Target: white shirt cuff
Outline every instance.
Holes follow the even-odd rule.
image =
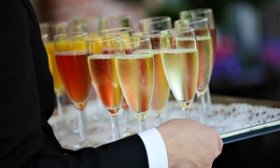
[[[156,128],[152,128],[148,130],[140,133],[139,134],[145,146],[148,158],[149,166],[149,168],[168,168],[168,162],[167,151],[163,140],[159,132]]]

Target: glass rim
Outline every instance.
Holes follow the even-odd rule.
[[[112,34],[117,34],[119,32],[130,32],[128,31],[132,32],[132,28],[130,27],[116,27],[114,28],[104,29],[99,32],[103,35],[106,35],[106,33],[109,33],[109,35]],[[123,30],[125,31],[122,31]]]
[[[192,27],[186,26],[188,27],[186,27],[182,30],[183,29],[174,28],[161,31],[160,35],[163,35],[168,33],[169,32],[175,32],[173,31],[178,32],[178,31],[183,32],[190,32],[194,33],[195,31],[196,30]]]
[[[98,58],[102,56],[103,58],[110,57],[117,57],[115,55],[117,54],[89,54],[87,58],[88,60],[91,59],[98,57],[96,58]]]
[[[200,14],[213,13],[213,12],[212,8],[198,8],[194,10],[195,15],[196,14]]]
[[[159,37],[161,32],[162,31],[164,30],[151,30],[153,31],[145,32],[137,32],[133,34],[133,35],[137,36],[150,38],[155,37]]]
[[[152,21],[150,22],[154,23],[159,23],[165,21],[171,21],[171,17],[169,16],[154,16],[156,17],[151,17],[140,19],[138,22],[142,24],[148,22]]]
[[[68,38],[66,39],[76,36],[86,36],[89,34],[86,32],[72,32],[70,33],[63,33],[54,35],[54,40],[64,38]]]
[[[181,22],[182,23],[195,24],[204,22],[207,23],[208,26],[208,20],[210,20],[206,17],[199,17],[201,16],[193,18],[187,19],[179,19],[173,22],[176,23]]]
[[[69,27],[67,26],[71,26],[70,25],[69,21],[57,21],[59,22],[55,22],[52,24],[54,28],[58,28],[64,26]]]
[[[150,38],[148,37],[132,36],[128,38],[131,39],[140,38],[140,40],[134,41],[128,41],[121,38],[116,39],[116,42],[119,43],[131,44],[140,43],[147,41],[150,41]]]
[[[108,38],[106,39],[102,39],[105,37],[101,37],[101,39],[97,40],[90,38],[87,39],[87,42],[96,43],[110,42],[109,41],[115,42],[120,38],[122,37]]]
[[[195,34],[195,29],[192,27],[187,27],[183,29],[174,28],[165,30],[161,32],[161,38],[165,39],[167,38],[171,38],[171,40],[172,41],[168,40],[169,42],[165,45],[168,45],[164,47],[160,46],[160,49],[164,51],[164,50],[169,49],[173,49],[172,44],[170,44],[175,42],[176,49],[181,49],[177,47],[177,40],[183,41],[188,40],[188,41],[191,40],[194,44],[194,46],[193,47],[189,46],[183,47],[183,49],[187,49],[191,48],[197,51],[197,38]],[[187,32],[187,36],[186,34]]]
[[[67,33],[63,33],[59,34],[55,34],[53,38],[54,38],[54,41],[62,38],[67,38]]]

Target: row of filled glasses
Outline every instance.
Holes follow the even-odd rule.
[[[161,16],[142,19],[138,21],[139,27],[139,32],[134,32],[130,25],[129,17],[122,17],[127,21],[121,21],[119,27],[109,28],[104,26],[106,22],[94,22],[89,19],[83,20],[84,19],[75,20],[71,26],[64,23],[60,23],[55,25],[54,35],[50,39],[45,30],[44,23],[41,27],[43,40],[49,55],[54,55],[49,57],[50,68],[54,79],[55,91],[59,100],[64,88],[76,108],[80,111],[78,116],[81,141],[80,145],[84,146],[90,144],[88,139],[84,111],[87,103],[87,99],[93,84],[93,86],[99,98],[111,116],[112,136],[113,141],[118,140],[121,136],[118,122],[119,110],[122,104],[126,102],[131,110],[134,112],[139,124],[139,132],[146,130],[145,121],[146,114],[150,108],[155,112],[160,122],[160,115],[164,110],[169,98],[170,89],[182,108],[182,117],[196,119],[202,122],[206,123],[204,117],[207,111],[211,111],[211,102],[208,85],[210,81],[214,60],[214,54],[216,35],[212,9],[194,9],[180,12],[180,20],[175,21],[173,29],[171,18],[166,16]],[[199,115],[192,115],[189,110],[196,95],[200,101],[200,111]],[[99,27],[98,31],[91,29],[93,22],[95,27]],[[61,108],[58,102],[58,108]],[[49,54],[51,52],[55,54]]]

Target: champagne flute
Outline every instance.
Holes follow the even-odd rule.
[[[74,33],[69,35],[65,34],[60,34],[55,36],[54,39],[55,40],[56,58],[58,68],[62,81],[67,93],[74,105],[78,110],[79,131],[81,142],[77,145],[74,146],[74,148],[79,148],[83,146],[88,146],[90,144],[87,133],[87,129],[85,112],[84,110],[87,104],[87,99],[91,89],[90,75],[88,70],[87,59],[88,55],[87,54],[87,33]]]
[[[57,64],[55,58],[55,53],[54,44],[51,38],[51,33],[52,25],[49,23],[41,23],[40,26],[41,31],[42,35],[42,39],[47,53],[49,65],[49,68],[53,78],[54,89],[56,97],[57,108],[58,120],[58,129],[64,129],[66,124],[65,120],[63,116],[63,102],[62,104],[64,93],[64,88],[62,83],[61,78],[58,71]]]
[[[210,8],[197,8],[199,9],[189,10],[185,10],[180,12],[180,20],[187,20],[191,18],[202,17],[206,17],[208,20],[209,27],[211,34],[213,46],[214,57],[213,57],[215,61],[216,41],[216,27],[214,17],[213,10]]]
[[[114,27],[116,28],[112,28],[101,30],[101,37],[102,35],[104,39],[120,39],[120,38],[124,40],[128,40],[131,36],[133,31],[133,29],[129,27]],[[127,136],[132,134],[132,132],[129,128],[128,124],[129,118],[129,107],[126,101],[125,97],[123,97],[123,101],[121,107],[123,113],[121,114],[125,115],[121,118],[123,120],[121,120],[124,126],[124,136]],[[94,43],[96,44],[95,47],[101,45],[97,45],[101,43]]]
[[[87,20],[89,19],[81,18],[75,18],[77,19],[73,19],[71,23],[68,27],[69,30],[68,31],[72,33],[77,34],[87,33],[87,38],[89,39],[96,40],[100,39],[100,37],[98,33],[96,31],[95,27],[93,27],[93,25],[95,22],[95,20],[93,19]],[[88,122],[87,127],[87,132],[91,134],[94,133],[102,131],[100,127],[96,127],[94,123],[95,123],[99,120],[100,116],[101,115],[96,114],[92,114],[92,110],[87,117],[86,121]],[[91,92],[93,93],[88,97],[95,99],[95,92]],[[78,128],[74,128],[73,132],[79,133]]]
[[[210,8],[197,8],[199,9],[189,10],[185,10],[180,12],[180,19],[183,20],[191,18],[200,17],[206,17],[208,20],[209,28],[211,33],[213,49],[213,54],[214,52],[213,59],[213,66],[214,66],[216,51],[216,27],[213,12],[214,11]],[[208,88],[205,94],[203,95],[202,95],[206,101],[206,110],[208,114],[212,112],[212,106],[210,92],[209,85]]]
[[[138,33],[143,36],[150,38],[152,46],[153,56],[154,54],[155,72],[155,76],[154,91],[152,100],[151,109],[155,112],[156,116],[156,118],[158,118],[160,125],[163,121],[162,120],[161,114],[164,110],[168,101],[170,92],[170,90],[166,77],[164,73],[161,57],[160,44],[160,31],[163,30],[171,29],[171,19],[172,18],[163,16],[161,17],[155,17],[143,19],[139,21],[139,28],[143,30],[147,30],[147,32],[142,33]],[[161,26],[156,26],[159,25]]]
[[[149,38],[151,41],[153,57],[154,57],[154,64],[155,74],[154,89],[152,99],[151,108],[154,113],[155,113],[155,116],[158,120],[159,125],[163,122],[162,119],[161,115],[163,111],[164,111],[169,98],[170,93],[170,89],[164,72],[163,65],[161,57],[162,56],[160,48],[160,31],[152,31],[154,32],[144,33],[139,33],[135,34],[136,36]]]
[[[198,79],[199,64],[198,51],[194,29],[192,28],[188,28],[184,29],[172,29],[166,30],[161,32],[160,44],[162,55],[162,59],[164,70],[166,76],[171,90],[175,98],[179,103],[182,109],[182,116],[185,118],[192,118],[191,112],[189,112],[197,89]]]
[[[139,132],[145,131],[146,127],[145,119],[151,103],[154,85],[154,62],[151,43],[149,38],[144,38],[133,36],[131,38],[126,40],[120,39],[117,41],[116,48],[116,58],[117,72],[123,94],[130,108],[134,112],[139,124]]]
[[[48,23],[44,23],[40,24],[42,39],[44,43],[48,56],[49,63],[49,67],[53,77],[55,91],[57,100],[58,122],[58,127],[54,127],[55,131],[58,132],[57,136],[60,136],[60,133],[62,133],[66,131],[71,134],[75,134],[79,133],[78,128],[70,128],[70,125],[68,124],[63,116],[63,112],[68,112],[66,111],[62,111],[63,109],[62,102],[66,95],[65,96],[65,91],[63,85],[58,69],[55,54],[55,50],[54,41],[53,39],[54,35],[63,34],[67,34],[69,31],[69,23],[65,21],[60,21],[62,22],[57,22],[53,24]],[[60,89],[62,86],[62,90]]]
[[[206,103],[205,98],[204,96],[208,89],[208,87],[211,77],[213,65],[213,50],[211,34],[209,28],[208,24],[208,20],[207,18],[199,17],[195,17],[197,18],[193,18],[186,20],[179,20],[175,22],[175,26],[179,28],[188,27],[192,27],[194,28],[198,46],[199,58],[199,75],[197,89],[197,96],[202,108],[201,110],[203,114],[206,114],[207,109],[206,108]],[[204,118],[204,115],[200,115],[200,120],[201,122],[205,122],[203,116]]]
[[[115,39],[107,39],[99,41],[94,41],[88,40],[88,50],[90,55],[88,58],[88,62],[92,83],[96,91],[98,96],[107,110],[111,115],[111,119],[112,137],[113,141],[120,139],[120,132],[118,118],[120,106],[123,98],[119,82],[117,75],[116,63],[115,58]],[[101,46],[101,53],[100,49],[96,50],[95,51],[96,45]]]
[[[102,37],[100,33],[101,26],[99,17],[90,17],[84,19],[85,29],[85,30],[88,34],[88,41],[98,41],[102,40]],[[88,119],[89,124],[89,128],[91,125],[91,129],[90,127],[89,132],[90,134],[90,130],[93,130],[95,132],[101,132],[103,128],[94,126],[96,122],[97,121],[101,121],[99,120],[104,119],[104,110],[98,110],[94,112],[96,114],[90,116]],[[101,101],[97,95],[96,91],[94,90],[92,95],[89,97],[92,98],[95,102],[96,106],[103,109],[104,106]],[[97,45],[93,46],[89,46],[88,44],[88,47],[94,47],[94,50],[101,50],[101,46]],[[88,52],[91,50],[92,50],[92,48],[88,48]],[[92,54],[93,53],[88,53],[90,54]],[[100,43],[95,43],[98,44]],[[96,107],[95,109],[97,109]]]

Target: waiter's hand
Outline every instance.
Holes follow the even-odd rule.
[[[174,119],[176,120],[171,120],[161,125],[157,128],[162,136],[167,150],[168,156],[168,168],[210,168],[213,162],[217,156],[221,153],[223,144],[216,130],[212,128],[206,126],[198,122],[190,120],[182,119]]]

